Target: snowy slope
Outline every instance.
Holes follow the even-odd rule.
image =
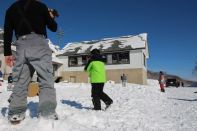
[[[90,93],[91,91],[90,84],[78,83],[80,84],[66,83],[59,83],[54,85],[57,90],[57,101],[58,99],[57,113],[59,114],[60,120],[56,121],[41,119],[37,119],[36,117],[38,101],[38,97],[28,98],[28,109],[26,115],[26,119],[19,125],[14,126],[9,124],[6,117],[7,116],[8,106],[7,100],[11,92],[6,91],[7,82],[4,82],[2,87],[0,87],[0,107],[1,111],[0,120],[0,131],[197,131],[197,94],[192,92],[197,91],[195,88],[167,88],[165,93],[160,93],[157,81],[149,80],[149,85],[147,86],[132,84],[128,84],[127,87],[122,87],[121,84],[106,84],[104,90],[109,96],[113,98],[114,102],[111,108],[106,111],[94,111],[89,109],[92,108]],[[102,108],[106,107],[102,102]]]

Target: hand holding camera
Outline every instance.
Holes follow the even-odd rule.
[[[51,9],[49,8],[48,10],[50,15],[52,18],[59,17],[59,14],[57,10],[55,9]]]

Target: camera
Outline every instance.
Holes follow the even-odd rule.
[[[55,9],[48,9],[50,13],[51,12],[54,16],[55,17],[59,17],[59,14],[57,10]]]

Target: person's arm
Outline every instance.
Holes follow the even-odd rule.
[[[7,10],[6,12],[4,24],[4,56],[11,56],[12,54],[11,47],[13,32],[13,25],[11,17],[11,13],[10,10]]]
[[[45,17],[46,24],[48,28],[49,29],[54,32],[57,31],[57,23],[55,22],[53,14],[50,12],[49,11],[47,7],[45,5],[44,9]]]
[[[86,72],[89,65],[91,62],[91,60],[88,60],[88,62],[85,66],[84,69]]]
[[[10,10],[7,10],[6,12],[4,26],[4,53],[6,66],[7,65],[11,67],[12,67],[14,63],[12,54],[11,45],[13,33],[13,25],[11,17],[11,13]]]
[[[92,67],[92,63],[90,61],[90,64],[88,66],[86,71],[89,72],[90,72],[90,71]]]

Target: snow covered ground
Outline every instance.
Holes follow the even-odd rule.
[[[86,84],[82,83],[78,84],[68,83],[59,83],[54,85],[57,90],[57,98],[58,102],[57,111],[60,119],[56,121],[48,120],[42,118],[38,119],[36,117],[38,102],[38,97],[28,98],[28,109],[26,113],[26,119],[18,125],[11,125],[7,120],[8,104],[7,100],[11,92],[6,90],[7,83],[5,81],[0,88],[0,107],[1,111],[0,118],[0,131],[197,131],[197,93],[193,93],[197,90],[197,88],[166,88],[166,93],[160,93],[157,81],[149,80],[149,85],[148,86],[132,84],[127,84],[127,87],[122,87],[121,84],[106,83],[104,90],[114,101],[113,105],[106,111],[94,111],[89,109],[92,107],[90,92],[91,92],[90,84]],[[106,107],[102,102],[102,108]]]

